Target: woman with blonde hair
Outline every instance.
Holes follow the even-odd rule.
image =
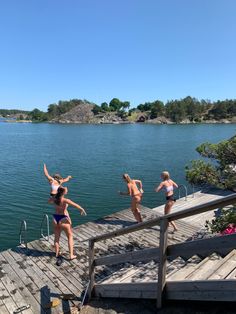
[[[161,191],[162,189],[165,193],[166,197],[166,204],[164,210],[165,215],[170,213],[171,209],[174,204],[174,203],[176,200],[174,197],[174,188],[178,188],[178,185],[172,180],[170,178],[169,172],[165,171],[164,170],[161,174],[161,176],[162,180],[163,180],[155,190],[157,192]],[[175,232],[176,231],[178,230],[174,221],[172,221],[170,223],[173,227]]]
[[[57,194],[57,191],[60,186],[64,183],[69,181],[72,177],[73,176],[67,176],[66,178],[62,178],[60,174],[55,174],[51,176],[48,172],[46,165],[45,163],[44,166],[44,174],[48,180],[51,187],[51,189],[50,196],[53,197]]]
[[[60,186],[57,191],[57,194],[48,201],[55,205],[55,214],[53,214],[53,218],[54,232],[55,236],[54,243],[55,250],[57,261],[56,265],[60,266],[62,262],[62,257],[60,253],[60,247],[59,243],[61,232],[64,231],[66,235],[68,240],[68,244],[70,260],[74,260],[77,256],[74,253],[74,246],[72,228],[72,223],[67,209],[70,205],[80,210],[81,215],[86,215],[85,211],[80,205],[76,203],[71,200],[64,197],[67,194],[68,190],[66,187],[62,187]]]
[[[119,192],[121,196],[122,195],[127,195],[131,196],[131,209],[135,218],[137,221],[138,222],[142,222],[142,218],[138,206],[140,203],[142,199],[142,195],[144,192],[142,188],[142,184],[141,180],[139,180],[131,179],[129,175],[127,174],[123,174],[123,179],[126,181],[127,185],[127,192]],[[137,183],[139,185],[139,189],[137,185]]]

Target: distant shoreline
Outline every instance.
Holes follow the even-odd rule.
[[[210,120],[198,122],[183,121],[181,122],[163,122],[148,120],[144,122],[123,121],[121,122],[107,122],[103,123],[87,122],[80,123],[82,122],[68,122],[70,121],[65,122],[61,122],[49,121],[41,122],[29,120],[11,120],[5,119],[7,120],[0,120],[0,122],[7,123],[29,123],[40,124],[44,123],[53,124],[63,124],[61,125],[70,124],[75,124],[82,125],[80,124],[93,125],[109,125],[107,124],[114,125],[133,124],[152,125],[150,124],[157,125],[188,125],[192,124],[196,125],[207,124],[236,124],[236,119],[235,121],[231,121],[226,119],[218,120],[220,121],[214,120]]]

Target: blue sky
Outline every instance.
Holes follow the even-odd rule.
[[[89,100],[98,104],[116,97],[123,101],[130,101],[132,108],[146,101],[179,99],[189,95],[200,99],[221,100],[228,98],[235,99],[236,55],[236,0],[6,0],[0,3],[0,108],[30,110],[37,108],[46,111],[49,104],[76,98]]]

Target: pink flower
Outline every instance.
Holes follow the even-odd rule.
[[[226,229],[219,233],[222,235],[226,235],[236,233],[236,225],[232,224],[229,224]]]

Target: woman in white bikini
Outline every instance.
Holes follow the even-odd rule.
[[[161,176],[162,180],[163,180],[155,190],[157,192],[161,191],[159,190],[164,190],[166,197],[166,202],[167,200],[164,210],[164,215],[169,214],[174,203],[176,201],[174,197],[174,188],[178,188],[178,185],[172,180],[170,178],[169,172],[165,171],[161,173]],[[175,232],[176,231],[178,230],[174,221],[172,221],[170,223],[173,227]]]
[[[77,256],[73,253],[74,244],[73,240],[72,223],[67,209],[70,205],[80,210],[81,215],[86,215],[85,211],[80,205],[76,203],[71,200],[64,197],[67,194],[68,190],[66,187],[59,187],[56,195],[49,200],[49,203],[55,204],[55,215],[54,213],[53,218],[54,231],[55,235],[54,244],[58,267],[62,262],[62,257],[60,254],[60,247],[59,243],[61,232],[64,231],[68,239],[68,244],[70,260],[74,260]]]
[[[138,206],[140,203],[142,199],[143,190],[142,188],[142,184],[141,180],[135,180],[130,178],[128,174],[123,174],[123,178],[126,182],[128,191],[126,192],[119,192],[121,196],[122,195],[130,195],[131,197],[131,209],[135,218],[137,221],[138,222],[142,222],[142,218]],[[139,187],[138,189],[137,185],[138,183]]]
[[[73,176],[67,176],[66,178],[62,178],[59,174],[52,175],[54,176],[49,175],[46,165],[45,163],[44,166],[44,174],[48,180],[51,187],[51,189],[50,196],[53,197],[57,194],[57,191],[60,186],[64,183],[69,181],[72,177]]]

